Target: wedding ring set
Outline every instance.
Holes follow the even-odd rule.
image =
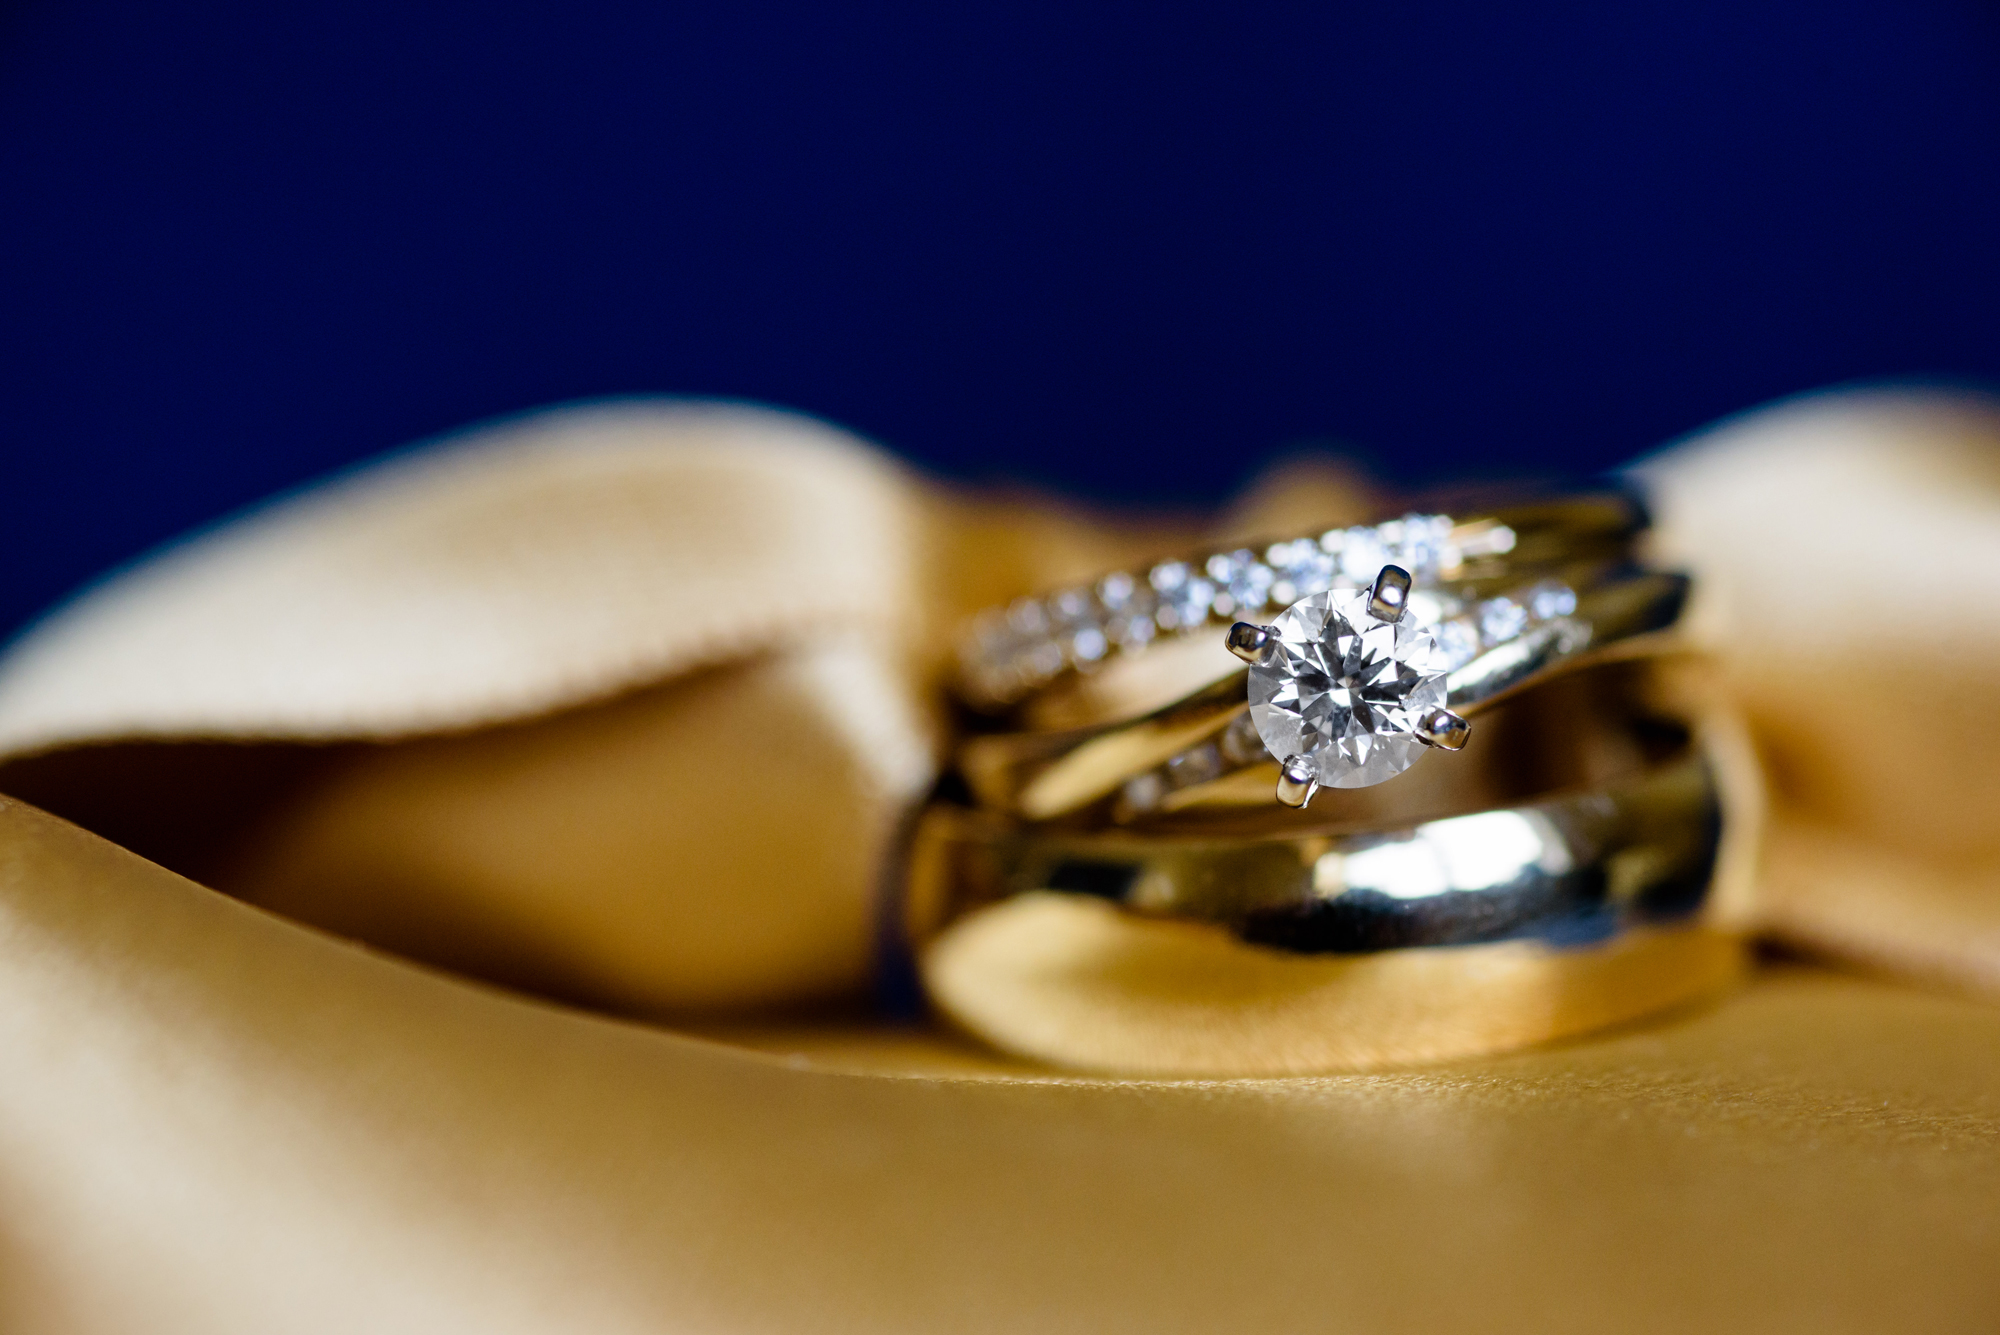
[[[959,654],[958,694],[970,721],[950,777],[917,826],[904,914],[919,941],[982,907],[1033,892],[1104,900],[1137,917],[1206,924],[1256,946],[1301,954],[1349,954],[1529,939],[1565,947],[1697,919],[1714,878],[1725,812],[1717,766],[1688,710],[1668,700],[1658,668],[1686,651],[1677,631],[1690,591],[1686,576],[1649,568],[1639,556],[1646,516],[1628,496],[1582,495],[1466,516],[1422,514],[1161,561],[985,612],[968,626]]]

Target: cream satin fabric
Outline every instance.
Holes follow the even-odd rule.
[[[1719,1006],[1586,1043],[1399,1074],[1185,1083],[1052,1079],[936,1035],[704,1020],[713,1043],[563,1009],[376,953],[369,945],[614,1011],[679,1016],[859,995],[872,969],[874,891],[898,821],[929,780],[942,737],[933,684],[943,629],[969,605],[1099,569],[1172,538],[1028,503],[977,506],[941,495],[816,423],[737,407],[639,404],[530,418],[341,481],[222,529],[110,583],[41,628],[0,666],[0,790],[46,805],[277,914],[208,891],[13,801],[0,810],[0,1307],[8,1330],[1422,1330],[1987,1328],[2000,1306],[1990,1259],[2000,1212],[2000,1009],[1806,970],[1771,971]],[[1772,936],[1914,978],[2000,993],[1993,717],[2000,519],[1994,419],[1946,399],[1814,400],[1743,421],[1651,465],[1669,551],[1697,566],[1713,594],[1703,615],[1774,768],[1777,829],[1756,909]],[[1274,494],[1328,520],[1366,508],[1353,486],[1320,477]]]
[[[2000,999],[2000,754],[1987,739],[2000,737],[2000,418],[1990,404],[1911,395],[1811,399],[1732,423],[1642,468],[1663,520],[1662,555],[1701,571],[1707,633],[1760,740],[1780,798],[1761,910],[1769,933],[1799,948]]]

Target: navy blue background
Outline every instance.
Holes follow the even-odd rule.
[[[1722,414],[1789,392],[1864,376],[2000,377],[2000,21],[1992,7],[1925,0],[1691,5],[854,5],[133,3],[27,0],[0,13],[0,630],[151,543],[328,468],[480,417],[579,396],[665,390],[763,398],[830,416],[951,474],[1020,477],[1136,499],[1210,500],[1279,450],[1310,440],[1351,442],[1396,476],[1599,469]]]

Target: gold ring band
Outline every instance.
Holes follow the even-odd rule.
[[[1242,669],[1144,717],[1096,728],[974,736],[961,745],[956,762],[980,805],[1033,820],[1055,819],[1096,808],[1098,817],[1117,823],[1143,822],[1194,810],[1269,805],[1279,769],[1250,725],[1247,669]],[[1671,653],[1680,646],[1672,632],[1685,606],[1689,582],[1678,574],[1619,575],[1580,589],[1566,616],[1533,626],[1466,662],[1446,678],[1445,700],[1468,720],[1553,677],[1613,661]]]
[[[1358,820],[1263,819],[1257,831],[1139,831],[1016,821],[999,812],[940,803],[927,812],[916,835],[910,900],[919,936],[984,904],[1036,891],[1093,897],[1135,913],[1220,925],[1243,940],[1294,951],[1339,953],[1465,943],[1524,936],[1581,943],[1639,924],[1683,918],[1699,911],[1714,869],[1724,815],[1715,766],[1683,725],[1646,713],[1585,723],[1580,682],[1538,712],[1570,714],[1573,726],[1559,738],[1579,751],[1557,765],[1611,767],[1614,772],[1534,798],[1399,820],[1378,810]],[[1594,693],[1607,702],[1629,688],[1606,673]],[[1624,754],[1606,761],[1606,740],[1626,741]]]
[[[1464,599],[1479,599],[1559,565],[1630,560],[1635,541],[1648,524],[1644,510],[1631,495],[1602,492],[1498,509],[1472,518],[1412,514],[1378,523],[1169,559],[982,613],[971,619],[958,647],[957,694],[975,710],[1002,715],[1120,660],[1147,652],[1206,627],[1330,588],[1368,583],[1384,563],[1400,564],[1423,586],[1450,586]]]

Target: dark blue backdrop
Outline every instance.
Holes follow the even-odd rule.
[[[1278,449],[1309,439],[1357,442],[1395,475],[1600,468],[1721,414],[1828,381],[1894,375],[2000,378],[2000,22],[1990,6],[1925,0],[1691,5],[966,5],[109,3],[42,0],[0,11],[0,450],[0,630],[98,570],[186,527],[330,467],[478,417],[579,396],[657,390],[759,397],[825,414],[960,476],[1016,475],[1135,498],[1211,498]]]

